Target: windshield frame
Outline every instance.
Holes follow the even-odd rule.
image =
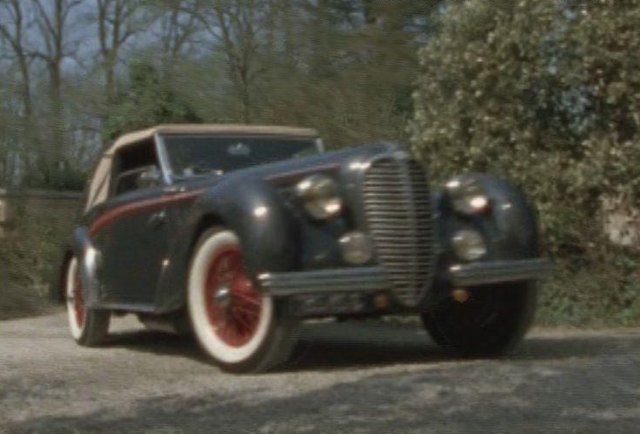
[[[166,138],[170,137],[191,136],[196,136],[213,139],[218,138],[228,138],[228,135],[188,133],[174,134],[169,134],[155,133],[155,140],[157,147],[158,158],[162,173],[162,177],[165,184],[172,185],[176,181],[182,181],[188,179],[206,176],[210,176],[210,174],[206,174],[188,176],[184,176],[176,174],[173,169],[167,148]],[[236,134],[240,138],[262,138],[275,139],[279,138],[293,140],[297,139],[300,140],[307,139],[313,142],[317,153],[320,154],[325,152],[325,147],[322,139],[318,137],[293,135],[271,134]]]

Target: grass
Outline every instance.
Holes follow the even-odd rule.
[[[0,289],[0,321],[40,315],[48,312],[52,310],[51,305],[47,302],[45,298],[40,295],[34,290],[29,290],[28,288],[20,287],[11,283],[3,285]]]

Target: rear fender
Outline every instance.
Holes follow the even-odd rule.
[[[80,270],[83,294],[86,306],[90,308],[96,307],[99,302],[99,282],[97,276],[97,271],[99,267],[100,254],[91,241],[87,227],[81,227],[74,230],[73,234],[70,241],[71,253],[78,259],[78,263]],[[65,277],[63,274],[61,282],[65,282]]]

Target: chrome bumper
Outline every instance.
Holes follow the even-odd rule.
[[[382,267],[365,267],[295,272],[266,273],[258,276],[262,288],[268,293],[274,296],[285,296],[332,292],[363,292],[385,290],[390,289],[391,285],[386,278]]]
[[[264,291],[276,297],[283,296],[306,295],[335,292],[346,293],[369,292],[392,290],[394,286],[388,279],[381,266],[317,270],[311,271],[267,273],[261,274],[258,278]],[[549,274],[553,268],[551,262],[545,259],[528,259],[522,260],[483,262],[451,266],[448,272],[449,281],[454,286],[461,287],[526,280],[534,280],[542,278]]]
[[[523,260],[484,262],[452,266],[449,270],[449,280],[453,286],[462,287],[517,281],[540,279],[550,274],[553,270],[553,265],[548,259],[527,259]]]

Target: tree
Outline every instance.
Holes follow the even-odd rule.
[[[157,7],[160,18],[160,31],[158,37],[163,55],[168,62],[174,62],[180,60],[187,46],[192,43],[195,35],[201,30],[195,13],[188,13],[189,5],[189,0],[163,0],[158,3]]]
[[[220,50],[226,60],[228,76],[233,89],[240,103],[242,121],[249,124],[252,120],[253,88],[260,75],[265,72],[268,66],[259,55],[262,45],[264,28],[261,21],[268,12],[268,3],[263,0],[209,0],[202,2],[197,2],[190,10],[203,26],[214,43],[216,50]]]
[[[0,81],[6,84],[0,91],[0,188],[4,186],[13,186],[17,180],[18,168],[16,164],[23,152],[22,139],[25,133],[23,126],[23,118],[20,113],[21,109],[20,104],[15,104],[13,92],[16,87],[12,81],[11,75],[0,73]]]
[[[415,100],[417,108],[412,128],[414,149],[439,175],[456,170],[492,170],[515,178],[541,205],[546,225],[551,225],[563,203],[569,209],[581,208],[589,216],[599,215],[600,199],[606,195],[622,195],[628,200],[636,200],[640,191],[640,180],[631,175],[629,163],[639,157],[633,145],[639,139],[640,109],[640,81],[635,79],[640,57],[627,55],[640,46],[640,33],[632,23],[640,12],[639,1],[626,2],[609,0],[594,4],[577,3],[576,7],[564,6],[552,0],[538,1],[526,0],[493,4],[470,1],[450,11],[444,20],[441,35],[423,48],[420,54],[422,71]],[[587,249],[584,245],[574,247],[581,251]],[[562,242],[580,243],[566,239]]]
[[[262,109],[262,118],[269,122],[279,122],[283,119],[296,123],[317,126],[330,145],[336,147],[379,140],[406,141],[405,125],[412,110],[410,96],[417,75],[418,65],[416,53],[420,41],[428,37],[430,31],[425,23],[430,23],[440,1],[413,2],[405,1],[398,2],[339,0],[297,1],[298,12],[295,16],[295,24],[291,30],[293,55],[280,54],[270,61],[270,71],[257,86],[262,100],[271,103]],[[285,64],[278,64],[278,58],[293,59]]]
[[[23,7],[19,0],[1,0],[0,5],[2,11],[0,16],[6,17],[7,21],[0,22],[0,38],[4,39],[13,54],[13,59],[17,64],[20,74],[20,91],[25,119],[30,119],[33,112],[32,106],[31,89],[31,82],[29,66],[29,55],[24,36],[27,26],[26,20],[24,16]]]
[[[62,64],[65,59],[73,55],[77,47],[75,41],[69,42],[68,37],[68,21],[72,10],[81,4],[81,0],[54,0],[45,2],[41,0],[32,0],[36,18],[36,25],[42,39],[41,44],[34,46],[32,55],[44,62],[48,75],[49,118],[48,129],[51,136],[44,142],[49,145],[41,157],[39,163],[40,173],[43,178],[42,183],[47,184],[53,182],[53,178],[57,177],[56,171],[66,171],[67,163],[65,159],[65,134],[64,103],[62,90],[63,80]]]
[[[439,1],[414,2],[403,0],[390,4],[381,0],[164,0],[153,2],[142,0],[0,0],[1,25],[10,38],[0,36],[6,54],[0,63],[16,76],[15,105],[33,113],[31,122],[24,119],[24,130],[35,138],[21,137],[11,144],[13,152],[19,152],[31,185],[50,185],[56,171],[100,147],[100,139],[112,135],[115,117],[122,112],[122,95],[128,92],[127,71],[142,56],[154,65],[158,81],[179,101],[189,101],[190,110],[206,121],[293,124],[317,127],[334,147],[379,139],[405,140],[404,124],[411,110],[410,94],[417,70],[416,46],[431,30],[427,24]],[[14,121],[13,130],[23,128]],[[92,27],[74,25],[80,21]],[[42,131],[43,141],[36,140]]]
[[[118,100],[107,120],[104,131],[105,139],[112,140],[122,134],[133,130],[146,128],[162,123],[203,122],[187,103],[176,96],[175,92],[171,89],[170,84],[164,81],[154,65],[147,61],[142,60],[132,63],[129,69],[129,88],[118,96]]]
[[[34,134],[33,121],[33,109],[30,64],[31,59],[25,36],[29,29],[29,24],[26,19],[23,7],[19,0],[1,0],[0,5],[0,17],[4,17],[0,23],[0,39],[8,49],[7,59],[17,66],[19,73],[18,85],[15,87],[19,96],[19,109],[7,112],[5,118],[8,127],[5,132],[9,137],[3,138],[13,144],[12,149],[7,148],[2,151],[2,158],[4,180],[3,184],[12,184],[14,175],[16,171],[16,161],[21,158],[24,162],[28,163],[34,150],[37,139]],[[10,95],[4,95],[3,101],[11,100]],[[13,81],[8,76],[4,80]],[[12,134],[8,134],[11,130]]]
[[[438,180],[460,171],[489,171],[508,177],[521,186],[539,209],[545,247],[561,261],[546,302],[564,315],[582,312],[586,315],[638,315],[637,306],[637,255],[610,244],[604,225],[603,200],[614,200],[629,206],[637,206],[640,195],[640,179],[636,171],[640,163],[640,56],[634,55],[640,51],[640,1],[605,0],[598,2],[558,2],[554,0],[512,0],[497,2],[469,0],[461,6],[451,7],[442,18],[440,34],[420,50],[421,71],[415,98],[415,113],[411,127],[413,152],[425,162]]]
[[[136,18],[141,8],[142,2],[138,0],[96,0],[96,14],[95,18],[97,25],[99,49],[105,78],[105,98],[107,110],[114,99],[116,90],[115,71],[122,47],[143,28],[141,22]]]

